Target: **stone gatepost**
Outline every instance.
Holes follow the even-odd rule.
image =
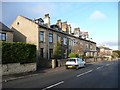
[[[56,68],[56,60],[54,59],[52,59],[52,67],[53,69]]]
[[[58,67],[61,67],[61,60],[59,59],[57,60],[58,64]]]

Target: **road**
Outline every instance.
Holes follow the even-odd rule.
[[[22,79],[12,80],[14,81],[3,82],[3,88],[38,88],[44,90],[52,88],[118,88],[118,74],[120,77],[120,73],[118,72],[118,68],[120,68],[120,65],[117,64],[120,64],[120,60],[116,60],[114,61],[107,61],[91,64],[87,64],[85,68],[81,68],[77,70],[73,69],[66,69],[64,68],[58,71],[49,73],[41,73],[38,75],[30,77],[27,77]]]

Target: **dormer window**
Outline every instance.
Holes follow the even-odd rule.
[[[44,23],[43,19],[41,18],[33,20],[39,25],[43,25]]]

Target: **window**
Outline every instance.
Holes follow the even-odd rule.
[[[44,55],[43,54],[43,50],[45,49],[41,48],[40,49],[40,56],[43,57]]]
[[[72,47],[72,40],[70,38],[70,44]]]
[[[0,33],[0,40],[5,41],[6,41],[6,33]]]
[[[58,41],[59,43],[61,41],[61,37],[59,35],[57,39]]]
[[[50,60],[53,56],[53,49],[51,49],[49,50],[50,58]]]
[[[49,33],[49,42],[52,43],[53,41],[53,34]]]
[[[86,49],[89,49],[89,45],[87,43],[86,45]]]
[[[92,45],[90,45],[90,49],[92,50]]]
[[[75,44],[75,40],[72,40],[72,46],[76,45]]]
[[[44,32],[42,31],[40,31],[40,42],[44,42]]]
[[[63,38],[63,44],[66,45],[67,45],[67,38]]]

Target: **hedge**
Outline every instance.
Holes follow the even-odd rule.
[[[25,63],[31,63],[36,61],[36,58],[35,60],[36,56],[36,46],[31,44],[24,43],[20,42],[11,42],[13,43],[6,42],[2,42],[2,62],[3,64],[14,63],[22,63],[20,64]]]

